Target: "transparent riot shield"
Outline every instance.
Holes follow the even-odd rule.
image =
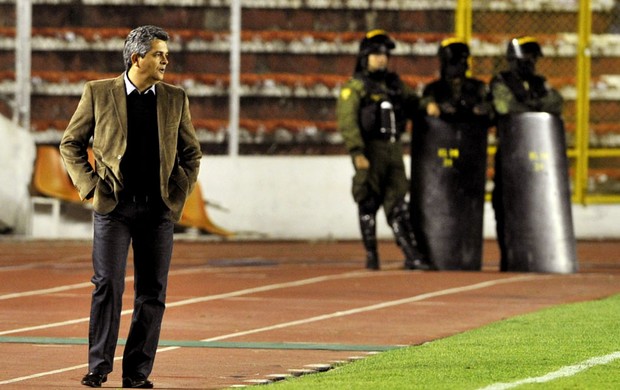
[[[480,270],[482,261],[483,229],[483,216],[487,158],[487,125],[471,123],[451,123],[435,117],[427,117],[413,128],[411,146],[411,187],[410,196],[412,223],[415,228],[420,247],[440,270]]]
[[[498,122],[501,155],[502,195],[501,199],[504,218],[504,229],[505,251],[503,255],[507,271],[533,272],[570,273],[577,271],[576,248],[572,217],[564,125],[559,117],[547,113],[533,112],[511,115]]]

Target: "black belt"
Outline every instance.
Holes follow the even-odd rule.
[[[368,134],[365,138],[366,141],[383,141],[394,142],[399,140],[400,138],[400,134],[399,134],[392,136],[392,134],[375,131],[374,133]]]
[[[119,199],[123,201],[135,203],[148,203],[156,201],[159,199],[159,196],[147,194],[141,194],[127,193],[121,192],[119,195]]]

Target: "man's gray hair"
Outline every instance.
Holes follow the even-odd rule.
[[[156,39],[164,41],[168,41],[169,37],[168,33],[163,29],[159,27],[151,25],[144,25],[146,26],[141,26],[134,29],[129,33],[125,41],[123,53],[123,57],[125,65],[125,70],[128,71],[132,65],[131,56],[135,53],[142,57],[143,57],[152,49],[152,41]]]

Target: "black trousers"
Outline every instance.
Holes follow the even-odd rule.
[[[102,374],[106,374],[112,371],[119,330],[129,245],[132,244],[134,259],[134,303],[132,320],[123,356],[123,377],[134,377],[138,375],[148,377],[152,370],[160,333],[161,324],[164,312],[167,282],[172,252],[174,222],[170,219],[169,211],[160,200],[130,198],[121,201],[111,213],[105,215],[94,212],[94,238],[92,255],[94,272],[92,280],[95,287],[92,296],[89,331],[89,371]]]

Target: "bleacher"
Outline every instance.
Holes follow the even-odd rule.
[[[257,0],[242,2],[240,153],[283,154],[345,154],[335,123],[335,101],[339,88],[351,74],[360,38],[368,28],[386,28],[397,42],[392,64],[408,83],[420,89],[437,74],[436,50],[439,41],[453,32],[456,1],[353,0],[347,1],[308,0]],[[225,153],[228,121],[229,45],[229,0],[81,0],[33,0],[32,63],[33,90],[31,123],[38,141],[48,143],[57,142],[76,106],[85,81],[105,77],[114,77],[123,71],[121,52],[124,38],[131,28],[143,24],[158,24],[170,32],[171,63],[165,81],[183,86],[190,96],[193,119],[205,152],[212,154]],[[576,20],[575,1],[530,0],[521,2],[495,0],[487,2],[474,2],[473,74],[486,80],[501,67],[506,40],[516,34],[528,33],[538,36],[546,55],[539,68],[567,99],[565,114],[569,144],[574,145],[572,134],[575,120]],[[592,2],[593,16],[591,118],[591,146],[608,148],[620,146],[620,75],[612,73],[620,69],[620,37],[613,14],[613,1],[600,0]],[[15,1],[0,0],[0,112],[10,117],[14,72]],[[553,12],[552,24],[539,17]]]

